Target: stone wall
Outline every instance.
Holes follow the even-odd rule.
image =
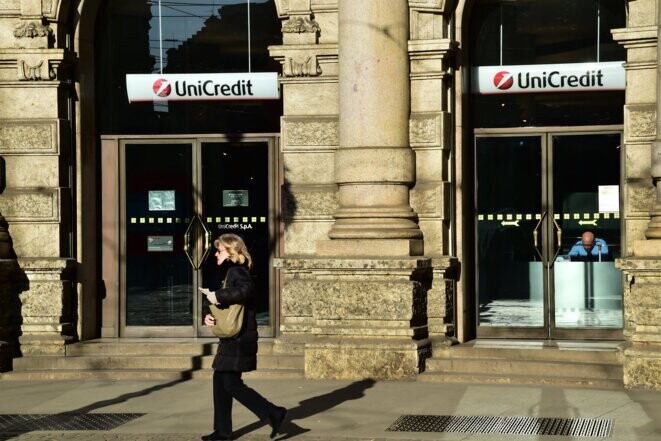
[[[0,151],[4,166],[4,177],[0,198],[0,211],[6,220],[17,260],[11,274],[5,275],[10,284],[3,294],[20,303],[20,317],[9,319],[13,324],[20,323],[20,353],[62,353],[65,341],[76,334],[71,324],[76,314],[69,309],[76,305],[76,294],[71,285],[75,280],[71,272],[71,262],[62,256],[71,256],[73,226],[71,167],[71,125],[69,107],[75,97],[69,68],[75,56],[64,46],[64,32],[57,20],[57,9],[61,2],[37,0],[16,0],[0,3]],[[19,279],[26,281],[18,292],[12,281]]]

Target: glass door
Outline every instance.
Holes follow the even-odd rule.
[[[620,133],[542,133],[479,135],[475,139],[476,177],[476,272],[478,337],[537,338],[621,338],[622,316],[622,286],[620,274],[612,259],[620,254],[619,193]],[[588,242],[583,247],[581,239]]]
[[[273,274],[271,262],[274,248],[273,205],[273,165],[274,138],[260,138],[237,141],[222,139],[188,139],[161,141],[145,140],[126,141],[121,144],[120,153],[123,173],[120,188],[124,196],[121,213],[122,225],[120,258],[121,310],[121,336],[160,337],[211,336],[210,330],[203,326],[203,318],[208,312],[208,304],[198,292],[198,287],[218,288],[221,283],[214,254],[213,241],[222,233],[235,233],[244,238],[254,259],[252,273],[257,287],[259,332],[263,336],[272,336],[274,327],[273,308]]]

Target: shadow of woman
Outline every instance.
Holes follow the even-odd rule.
[[[344,402],[361,398],[365,396],[364,392],[375,384],[375,380],[371,379],[367,379],[352,383],[346,386],[328,393],[314,397],[301,401],[297,407],[288,409],[287,419],[280,432],[284,434],[277,439],[282,440],[287,439],[310,431],[310,429],[301,427],[294,423],[294,420],[304,419],[330,409]],[[234,437],[237,439],[265,425],[265,421],[259,421],[248,425],[234,432]]]

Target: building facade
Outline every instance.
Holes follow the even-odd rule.
[[[168,2],[124,0],[0,0],[0,57],[1,255],[0,348],[5,369],[19,355],[62,354],[70,342],[100,338],[210,337],[202,322],[205,306],[196,287],[216,287],[212,239],[225,231],[243,235],[254,254],[260,336],[273,339],[276,351],[304,356],[306,378],[412,378],[425,369],[426,360],[448,347],[477,339],[619,341],[625,387],[661,389],[661,167],[658,72],[659,9],[657,0],[457,0],[281,0]],[[250,93],[252,85],[240,74],[278,73],[279,99],[223,99]],[[131,75],[155,75],[147,102],[130,98]],[[207,88],[218,73],[239,75],[209,96]],[[582,246],[587,231],[597,237]]]

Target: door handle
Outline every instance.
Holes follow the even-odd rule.
[[[559,253],[561,249],[562,245],[562,229],[557,222],[555,218],[553,218],[553,222],[556,229],[557,248],[554,254],[553,260],[554,262]]]
[[[538,222],[533,230],[533,246],[535,250],[540,258],[540,260],[544,260],[543,259],[541,252],[540,252],[538,247],[539,229],[543,221],[547,214],[547,211],[545,211],[540,218]]]
[[[190,237],[194,222],[196,221],[194,217],[189,223],[184,236],[184,245],[183,249],[193,269],[197,269],[190,252]]]
[[[210,230],[200,216],[198,215],[199,222],[204,230],[204,247],[203,254],[200,261],[200,267],[206,259],[209,254],[212,247],[211,232]]]

